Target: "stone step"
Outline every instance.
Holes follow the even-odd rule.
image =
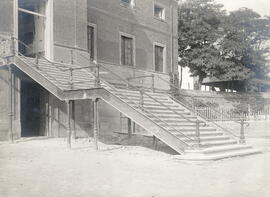
[[[172,118],[174,117],[170,118],[163,118],[149,117],[150,118],[154,121],[155,121],[162,123],[159,121],[163,121],[167,123],[173,123],[186,122],[190,122],[194,121],[195,123],[196,117],[183,117],[179,116],[178,118]]]
[[[225,145],[236,144],[237,142],[236,140],[230,139],[228,140],[223,140],[213,141],[201,142],[200,146],[204,148],[208,147],[219,146]],[[195,143],[194,145],[196,145]]]
[[[165,114],[163,113],[168,114],[173,114],[175,113],[168,109],[149,109],[149,111],[153,112],[151,113],[160,114]],[[174,111],[181,112],[187,112],[183,109],[179,108],[180,109],[174,109]]]
[[[202,131],[201,136],[221,136],[225,135],[221,132],[217,132],[205,131],[207,132],[203,132]],[[194,132],[186,131],[184,132],[180,132],[182,133],[188,136],[190,136],[195,137],[196,135],[196,133]],[[170,133],[177,135],[179,132],[175,131],[173,131]]]
[[[174,110],[172,110],[170,114],[152,113],[147,116],[151,117],[166,118],[164,119],[169,118],[176,118],[184,116],[182,117],[188,117],[188,115],[192,115],[188,112],[174,112]]]
[[[159,101],[151,100],[147,100],[143,102],[144,107],[146,105],[156,105],[154,106],[159,105],[157,106],[161,105],[164,105],[169,107],[169,106],[173,105],[173,102],[167,101]],[[130,103],[135,103],[133,102],[138,103],[140,103],[140,100],[133,99],[129,99],[128,101],[128,99],[124,99],[125,102]]]
[[[226,140],[230,140],[230,137],[226,136],[202,136],[201,135],[200,140],[202,144],[204,143],[221,142],[225,142]],[[184,140],[182,141],[190,142],[191,140],[189,139],[187,139],[180,134],[175,135],[180,138],[178,139]],[[192,138],[192,140],[197,140],[196,139],[196,138]]]
[[[236,145],[230,145],[215,147],[206,148],[202,150],[195,150],[197,151],[191,150],[185,152],[187,153],[197,153],[210,154],[222,152],[226,152],[239,150],[248,149],[252,148],[252,146],[248,145],[234,144]]]
[[[175,129],[180,131],[181,132],[194,132],[195,134],[196,130],[195,128],[191,128],[187,127],[187,128],[184,127],[179,129],[178,127],[177,129],[173,127],[174,129],[170,129],[170,127],[164,127],[169,131],[175,131],[173,130]],[[207,131],[210,132],[216,131],[216,129],[214,128],[208,127],[204,127],[206,128],[200,128],[200,132],[203,133]]]
[[[135,90],[134,92],[134,90],[122,89],[116,89],[120,92],[125,93],[131,95],[140,95],[140,92]],[[146,96],[147,98],[147,95],[163,98],[167,98],[169,97],[165,94],[158,93],[148,92],[148,91],[144,93],[147,94]]]
[[[175,158],[188,161],[205,161],[218,160],[227,158],[244,156],[261,153],[262,151],[261,149],[249,148],[246,149],[236,150],[235,151],[223,152],[212,154],[192,154],[188,153],[183,155],[176,156]]]
[[[125,99],[126,99],[127,96],[129,99],[139,100],[140,99],[140,95],[132,95],[128,94],[115,91],[114,92],[115,94],[120,96],[120,98]],[[153,99],[154,98],[159,101],[169,101],[168,98],[153,97],[153,98],[146,97],[142,98],[146,101],[152,101]],[[124,95],[126,96],[121,96]]]

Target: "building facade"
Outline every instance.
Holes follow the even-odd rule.
[[[1,0],[0,5],[0,31],[2,37],[13,35],[18,40],[16,47],[21,54],[30,57],[35,57],[38,53],[53,61],[84,66],[90,65],[85,57],[104,65],[125,79],[145,75],[157,75],[155,86],[163,90],[168,90],[170,86],[158,79],[159,77],[169,81],[169,74],[177,74],[177,2],[173,0],[65,0]],[[65,103],[59,100],[43,88],[42,84],[38,84],[29,77],[18,70],[14,69],[12,76],[8,76],[8,70],[2,66],[0,73],[0,140],[8,140],[9,115],[12,114],[13,122],[14,139],[23,136],[44,136],[61,137],[65,136],[67,120],[66,114],[67,110]],[[78,136],[84,136],[91,135],[93,117],[92,115],[93,107],[90,100],[75,101],[72,107],[74,112],[73,124]],[[104,131],[109,129],[117,131],[123,127],[123,118],[120,112],[101,101],[99,105],[100,121]],[[8,82],[11,78],[13,82],[12,113],[8,107],[9,99],[8,95],[9,89]],[[149,88],[151,80],[146,77],[134,82]],[[121,82],[105,73],[103,77],[109,82],[121,85]]]

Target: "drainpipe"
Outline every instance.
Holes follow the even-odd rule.
[[[173,33],[174,29],[173,25],[174,25],[173,5],[173,0],[170,1],[171,18],[171,72],[174,73],[174,60],[173,62],[174,54],[174,46]]]

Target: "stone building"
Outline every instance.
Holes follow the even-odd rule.
[[[36,57],[37,54],[45,56],[48,60],[65,63],[86,66],[90,64],[79,53],[107,67],[117,73],[125,79],[137,76],[153,75],[169,80],[169,73],[177,73],[177,3],[173,0],[53,0],[1,0],[0,5],[0,30],[2,37],[13,35],[18,40],[16,46],[19,52],[28,57]],[[67,111],[65,103],[57,98],[29,76],[14,67],[12,76],[13,86],[12,110],[14,139],[23,136],[41,136],[45,135],[59,137],[66,135]],[[10,111],[8,107],[9,100],[8,69],[2,66],[0,73],[0,107],[0,140],[7,140],[9,136],[9,117]],[[91,132],[93,126],[92,105],[90,100],[76,100],[72,106],[75,122],[77,135],[81,136]],[[122,114],[101,100],[99,106],[101,130],[108,128],[116,131],[121,128],[120,121]],[[146,77],[136,80],[140,84],[146,87],[150,86],[151,79]],[[156,81],[156,87],[167,90],[168,84]],[[108,81],[121,86],[120,81],[105,75]],[[123,119],[122,125],[128,120]]]
[[[241,132],[240,139],[232,133],[217,124],[211,124],[203,114],[196,113],[195,102],[190,103],[191,98],[185,99],[179,95],[179,90],[174,86],[177,78],[177,2],[173,0],[0,0],[0,140],[12,140],[22,137],[38,136],[59,137],[66,137],[67,145],[71,147],[72,134],[76,137],[92,137],[98,150],[98,141],[107,137],[111,140],[114,132],[130,136],[140,133],[152,137],[155,146],[159,140],[181,154],[181,159],[194,160],[214,160],[229,157],[257,153],[261,151],[245,144],[243,121],[241,123]]]

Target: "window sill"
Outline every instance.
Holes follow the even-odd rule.
[[[167,23],[166,20],[167,19],[164,19],[154,16],[154,20],[155,19],[161,22],[166,23]]]
[[[133,10],[135,10],[135,6],[127,3],[120,2],[120,5],[125,8]]]

